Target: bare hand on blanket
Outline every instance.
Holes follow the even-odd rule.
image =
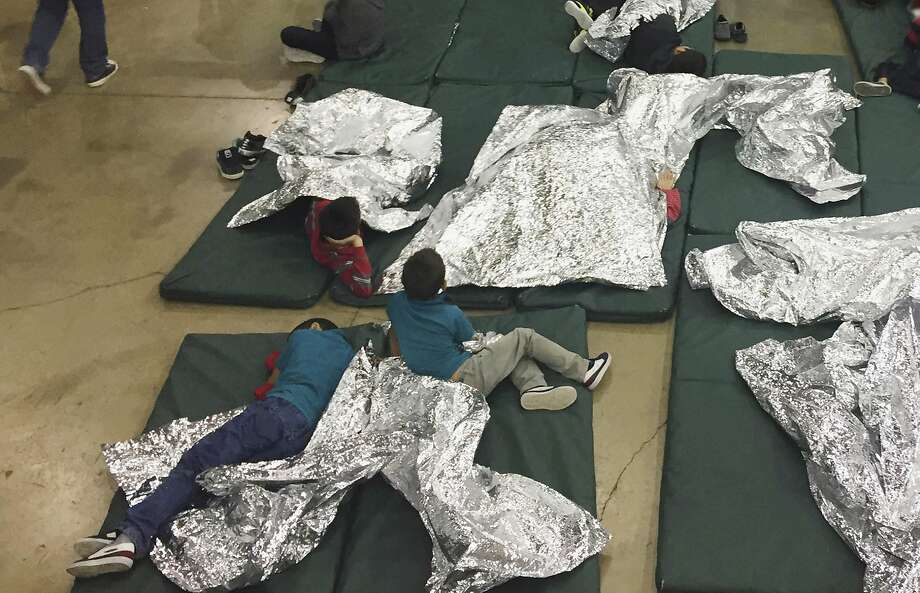
[[[656,187],[662,191],[668,191],[674,188],[677,176],[667,168],[661,171],[658,175]]]
[[[334,248],[357,247],[363,247],[363,240],[359,233],[340,240],[336,240],[325,236],[325,240]]]

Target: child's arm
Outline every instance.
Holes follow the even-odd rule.
[[[373,272],[361,236],[357,234],[340,241],[328,239],[325,240],[336,249],[337,253],[336,271],[341,281],[357,296],[363,298],[368,298],[373,295],[372,276]]]
[[[473,337],[475,332],[469,321],[459,308],[457,310],[457,318],[455,334],[455,338],[458,344],[471,340]]]
[[[667,218],[669,222],[674,222],[680,217],[681,211],[681,198],[679,190],[675,186],[677,177],[669,169],[664,169],[658,176],[656,188],[665,194],[667,206]]]
[[[394,328],[393,329],[392,325],[388,333],[389,348],[391,356],[396,357],[400,357],[400,349],[398,337]]]

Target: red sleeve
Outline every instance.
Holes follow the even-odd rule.
[[[674,222],[681,216],[681,198],[679,190],[676,188],[664,192],[666,197],[667,207],[667,217],[669,222]]]
[[[340,280],[357,296],[363,298],[368,298],[373,294],[372,279],[373,272],[364,246],[360,247],[341,249],[337,251],[337,263],[335,270]]]
[[[319,230],[319,216],[322,211],[330,202],[329,200],[317,199],[312,204],[310,213],[305,222],[305,229],[310,239],[311,253],[314,259],[321,265],[328,268],[332,268],[334,263],[333,251],[323,239]]]

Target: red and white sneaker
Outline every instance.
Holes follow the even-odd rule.
[[[85,578],[97,576],[104,574],[127,571],[133,567],[135,551],[134,543],[124,543],[107,545],[84,559],[74,562],[66,571],[76,578]]]
[[[107,533],[83,538],[74,543],[74,552],[81,558],[86,558],[107,546],[114,544],[118,534],[115,530]]]
[[[584,384],[589,390],[594,390],[600,383],[612,363],[612,358],[609,353],[604,352],[594,358],[589,359],[587,371],[585,375]]]

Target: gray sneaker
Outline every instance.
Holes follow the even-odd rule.
[[[49,95],[53,89],[45,82],[40,72],[34,67],[30,65],[21,65],[18,69],[28,80],[37,91],[44,95]]]
[[[859,81],[854,84],[854,91],[857,96],[864,97],[886,97],[892,95],[892,89],[887,83],[866,81]]]
[[[566,408],[573,404],[577,398],[577,392],[572,386],[560,386],[556,387],[548,386],[542,386],[528,390],[521,394],[520,403],[522,408],[529,410],[561,410]]]

